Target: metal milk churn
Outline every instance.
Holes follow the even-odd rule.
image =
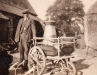
[[[51,20],[47,20],[49,21],[45,21],[46,26],[45,27],[44,32],[44,36],[42,36],[46,39],[42,41],[44,42],[43,43],[48,45],[52,45],[52,42],[56,41],[55,40],[51,38],[56,38],[58,36],[56,34],[55,21]]]

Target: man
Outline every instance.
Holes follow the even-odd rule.
[[[18,44],[18,49],[20,53],[20,62],[18,63],[21,63],[24,59],[25,63],[24,61],[24,66],[23,66],[25,70],[27,67],[28,59],[29,45],[31,41],[32,38],[35,37],[36,37],[36,33],[35,24],[34,26],[35,23],[33,22],[35,21],[29,18],[29,14],[30,14],[28,9],[27,9],[23,11],[23,14],[24,18],[20,19],[20,20],[18,24],[15,36],[15,42],[19,43]]]

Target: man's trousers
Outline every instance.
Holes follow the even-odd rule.
[[[28,61],[29,46],[28,37],[24,32],[20,35],[20,42],[18,44],[18,49],[20,53],[20,62],[24,61],[22,60]]]

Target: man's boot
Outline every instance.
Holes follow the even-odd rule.
[[[24,64],[22,69],[24,70],[28,70],[28,60],[26,60],[25,59]]]

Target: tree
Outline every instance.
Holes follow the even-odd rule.
[[[46,16],[51,16],[51,20],[52,19],[56,21],[56,26],[61,29],[65,31],[66,32],[71,32],[73,31],[69,29],[73,29],[71,28],[73,24],[74,25],[75,25],[75,21],[78,20],[79,20],[79,22],[83,24],[83,18],[85,13],[83,9],[84,5],[83,5],[82,1],[78,0],[56,0],[54,4],[47,9],[47,13]],[[73,30],[75,33],[74,29]]]

